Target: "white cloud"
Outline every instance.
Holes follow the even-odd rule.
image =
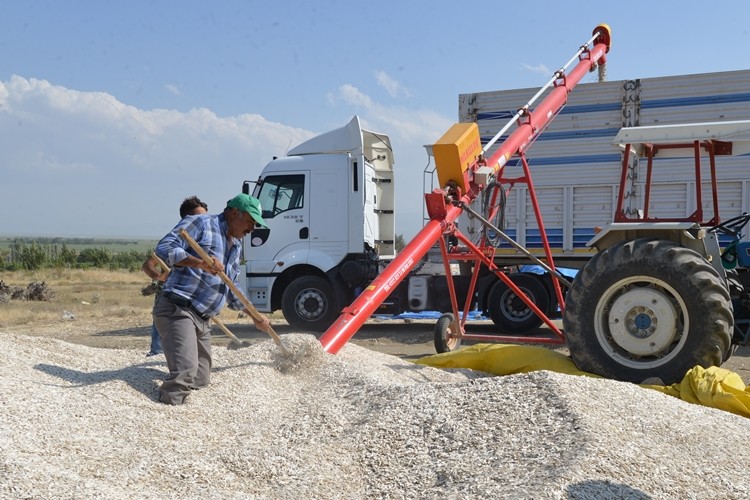
[[[6,217],[0,227],[0,233],[159,236],[175,224],[178,205],[185,196],[197,193],[214,210],[219,211],[227,199],[240,191],[243,180],[254,180],[271,157],[283,155],[288,148],[312,136],[312,132],[270,121],[259,115],[249,114],[223,118],[206,109],[194,109],[185,113],[163,109],[145,111],[122,103],[109,94],[98,92],[81,92],[53,85],[47,81],[14,76],[8,81],[0,83],[0,168],[3,173],[0,196],[8,206],[18,208],[13,217]]]
[[[442,135],[453,122],[431,110],[417,110],[399,106],[386,106],[375,101],[356,87],[350,84],[344,84],[339,87],[338,92],[329,96],[331,102],[336,103],[340,101],[355,108],[356,111],[361,112],[364,120],[384,127],[392,138],[400,138],[408,142],[419,141],[433,142]]]
[[[171,84],[165,84],[164,86],[167,91],[172,94],[176,96],[180,96],[183,94],[182,93],[178,86]]]
[[[174,225],[178,216],[177,208],[184,197],[195,194],[208,203],[210,212],[220,211],[228,199],[239,191],[244,180],[256,180],[263,166],[274,156],[282,156],[290,148],[315,135],[310,131],[271,121],[256,113],[221,118],[205,107],[184,112],[167,109],[142,110],[101,92],[82,92],[51,84],[47,81],[14,76],[7,81],[0,81],[0,197],[7,207],[14,207],[0,223],[1,234],[123,236],[159,237]],[[432,110],[383,105],[353,85],[345,84],[329,96],[330,102],[349,113],[360,115],[364,128],[390,136],[396,161],[397,231],[409,238],[421,227],[423,205],[423,171],[428,161],[423,145],[434,143],[454,121]],[[345,126],[346,118],[334,126]]]
[[[528,64],[524,63],[520,66],[524,69],[531,72],[536,73],[547,75],[551,75],[552,71],[548,67],[543,64],[533,65]]]
[[[386,71],[375,71],[375,77],[378,85],[384,88],[388,92],[390,96],[395,98],[403,96],[408,98],[411,94],[409,90],[387,74]]]
[[[350,84],[345,84],[339,87],[338,92],[334,99],[337,97],[348,104],[368,109],[372,109],[376,105],[371,98],[362,92],[356,87]]]

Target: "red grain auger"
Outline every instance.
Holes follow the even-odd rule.
[[[446,350],[454,349],[462,338],[497,340],[497,336],[487,336],[464,333],[464,327],[472,302],[473,293],[482,263],[497,275],[553,332],[552,336],[543,338],[517,337],[502,337],[509,341],[519,340],[547,343],[564,343],[563,332],[493,262],[495,248],[488,240],[487,231],[491,230],[546,269],[556,278],[553,283],[560,308],[564,310],[564,300],[559,281],[567,282],[555,269],[551,250],[546,235],[525,153],[566,104],[568,95],[587,73],[605,63],[605,55],[610,49],[611,33],[608,25],[596,26],[591,37],[530,101],[518,110],[508,123],[483,147],[477,123],[459,123],[452,126],[432,147],[440,188],[424,195],[429,221],[398,255],[366,288],[351,305],[343,309],[338,319],[325,331],[320,340],[326,352],[337,353],[433,246],[439,244],[446,273],[452,311],[441,316],[436,325],[436,338],[444,339]],[[525,182],[534,209],[546,257],[546,263],[532,256],[491,223],[498,209],[497,199],[503,195],[503,185],[511,186]],[[465,304],[460,310],[450,267],[450,261],[475,262],[475,266]],[[482,221],[486,230],[476,245],[456,227],[456,221],[463,212]],[[523,168],[523,177],[504,178],[504,168],[511,157],[518,157]],[[470,204],[481,195],[490,196],[489,213],[482,215],[473,210]],[[549,89],[548,93],[533,110],[531,105]],[[492,150],[493,146],[515,125],[515,129]]]

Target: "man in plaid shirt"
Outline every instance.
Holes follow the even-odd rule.
[[[223,213],[215,215],[204,214],[184,219],[157,244],[156,254],[172,268],[154,310],[155,322],[160,335],[169,370],[169,374],[160,388],[160,402],[175,405],[183,404],[192,389],[198,389],[209,384],[211,361],[210,318],[219,314],[225,305],[234,310],[245,310],[244,305],[229,289],[217,274],[222,271],[237,284],[240,264],[241,239],[252,231],[256,225],[267,226],[262,218],[260,200],[245,194],[240,194],[229,200]],[[179,234],[182,228],[214,259],[210,265],[199,257]],[[267,330],[270,324],[266,316],[254,324],[260,330]]]

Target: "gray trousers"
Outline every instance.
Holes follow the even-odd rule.
[[[210,322],[202,319],[191,309],[178,306],[161,295],[154,308],[154,320],[159,334],[169,370],[169,374],[161,386],[159,400],[164,403],[174,405],[182,404],[191,391],[208,385],[210,381],[210,371],[212,363],[211,350]]]

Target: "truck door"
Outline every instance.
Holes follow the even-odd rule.
[[[309,220],[308,185],[309,171],[291,171],[281,174],[268,174],[254,194],[261,202],[262,215],[269,228],[256,228],[251,235],[251,252],[247,256],[253,273],[268,273],[272,272],[278,257],[295,252],[306,254],[309,247]]]
[[[270,229],[255,229],[251,236],[251,250],[247,257],[252,274],[265,273],[276,273],[297,264],[310,263],[325,272],[336,264],[346,255],[349,229],[349,214],[347,188],[350,180],[348,155],[322,154],[293,159],[305,164],[306,170],[287,170],[268,173],[253,194],[261,201],[263,217]],[[278,261],[285,263],[277,268]]]

